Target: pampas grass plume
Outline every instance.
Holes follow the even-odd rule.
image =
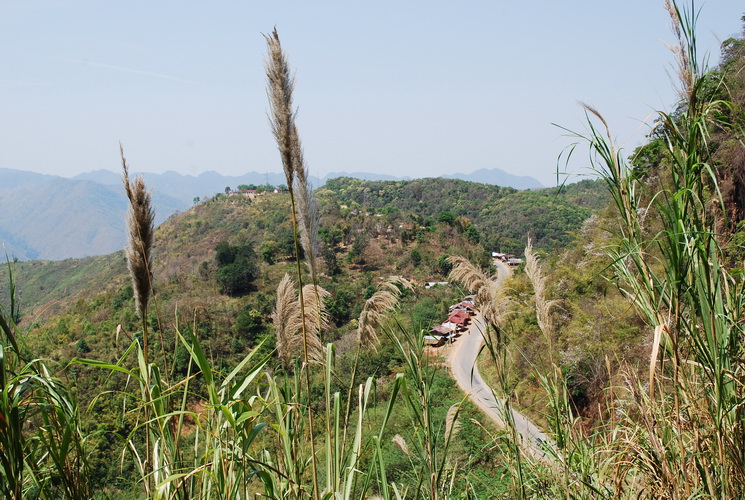
[[[405,440],[400,434],[396,434],[391,441],[400,449],[402,453],[408,457],[413,456],[408,445]]]
[[[387,312],[397,307],[401,293],[401,288],[412,290],[413,288],[410,282],[404,278],[400,277],[394,277],[387,280],[380,285],[378,289],[365,303],[358,320],[358,338],[361,345],[372,346],[377,346],[380,342],[376,331],[379,327],[382,316]]]
[[[295,355],[300,354],[303,344],[302,337],[303,320],[305,324],[309,360],[320,364],[324,358],[324,349],[319,337],[320,331],[328,327],[329,323],[329,317],[325,304],[325,300],[330,294],[324,289],[311,284],[303,287],[303,298],[305,305],[305,313],[304,318],[300,305],[299,295],[295,283],[289,275],[285,274],[278,287],[276,303],[272,316],[276,334],[278,355],[287,363]]]
[[[147,321],[147,309],[152,287],[152,250],[154,239],[154,213],[152,205],[151,194],[147,189],[143,178],[139,176],[130,182],[128,167],[122,146],[120,145],[123,173],[122,179],[129,202],[129,209],[127,217],[128,243],[126,250],[127,263],[132,281],[136,306],[142,320]]]
[[[294,79],[291,74],[287,58],[282,49],[276,28],[271,35],[265,35],[268,48],[268,57],[265,63],[267,78],[267,90],[270,106],[270,121],[273,134],[277,143],[290,195],[298,216],[298,227],[300,235],[300,242],[305,255],[305,259],[314,282],[317,277],[317,257],[319,253],[317,204],[309,180],[301,142],[295,122],[295,112],[293,108],[292,94],[294,87]]]
[[[455,436],[459,432],[460,428],[460,423],[456,417],[458,413],[460,408],[460,404],[456,403],[451,406],[448,411],[446,416],[445,429],[445,438],[451,438]]]

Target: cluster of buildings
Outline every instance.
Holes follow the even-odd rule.
[[[476,313],[474,305],[474,301],[475,297],[471,295],[466,297],[460,302],[449,307],[449,311],[447,320],[441,324],[431,328],[428,334],[424,336],[424,344],[438,347],[452,341],[468,328],[471,321],[471,317]]]
[[[269,192],[277,194],[278,193],[286,193],[289,191],[285,188],[279,187],[272,187],[269,189],[264,189],[260,190],[254,189],[246,189],[226,190],[226,194],[232,196],[242,196],[251,199],[255,199],[258,195]]]
[[[522,259],[515,256],[515,255],[496,252],[492,252],[492,258],[495,260],[499,260],[511,267],[516,267],[523,263]]]

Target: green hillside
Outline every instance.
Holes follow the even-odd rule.
[[[409,213],[419,224],[438,219],[444,211],[468,220],[478,229],[486,246],[512,253],[521,253],[530,234],[538,247],[548,250],[564,246],[571,241],[571,233],[577,231],[592,211],[607,204],[606,192],[599,181],[584,181],[559,188],[519,191],[515,189],[443,178],[432,178],[409,181],[364,181],[348,178],[341,178],[328,181],[320,193],[321,197],[328,194],[351,207],[359,207],[361,211],[380,213],[393,219]]]
[[[745,489],[745,307],[744,140],[745,36],[725,41],[722,64],[712,70],[699,63],[695,43],[695,13],[666,2],[673,25],[680,99],[672,113],[660,112],[648,142],[633,152],[618,151],[603,115],[587,105],[588,129],[577,138],[588,147],[597,180],[542,191],[521,191],[447,179],[400,182],[335,179],[312,194],[295,120],[291,73],[276,31],[266,36],[271,121],[291,192],[218,196],[168,219],[157,229],[151,254],[150,202],[144,184],[128,185],[131,212],[130,282],[122,253],[80,261],[11,263],[0,288],[0,488],[8,498],[170,498],[381,499],[574,498],[739,498]],[[436,347],[425,344],[426,328],[445,319],[449,306],[470,293],[480,330]],[[466,359],[476,393],[476,362],[489,387],[499,419],[489,420],[456,385],[448,368]],[[523,252],[524,261],[512,270],[491,258],[490,251]],[[447,286],[424,287],[425,281],[448,281]],[[539,425],[533,432],[525,414]]]
[[[440,179],[396,183],[395,203],[365,208],[346,190],[334,190],[346,182],[367,190],[367,183],[342,178],[317,191],[320,209],[322,259],[320,285],[331,293],[327,303],[331,324],[323,333],[323,341],[335,341],[343,365],[353,343],[351,336],[364,303],[385,277],[402,275],[414,284],[414,292],[404,297],[401,312],[391,318],[413,332],[440,322],[447,316],[447,307],[466,292],[458,286],[424,289],[425,281],[447,281],[449,255],[459,255],[490,268],[489,251],[483,242],[496,239],[482,212],[490,199],[515,207],[543,203],[546,219],[527,225],[523,231],[546,230],[559,239],[561,231],[547,226],[558,225],[566,230],[576,230],[592,208],[571,204],[568,191],[541,195],[459,181]],[[186,374],[188,353],[178,345],[177,330],[198,332],[201,343],[218,370],[227,370],[263,340],[262,352],[268,353],[275,343],[271,314],[274,308],[277,284],[285,273],[295,273],[294,247],[288,194],[265,193],[252,199],[236,196],[219,195],[167,220],[157,229],[154,250],[154,303],[148,320],[154,334],[153,350],[165,353],[176,374]],[[116,360],[130,340],[141,334],[123,251],[106,256],[60,261],[33,261],[12,263],[17,299],[21,306],[20,323],[30,350],[46,358],[76,389],[81,404],[87,405],[102,385],[118,391],[121,383],[92,368],[68,365],[74,357]],[[366,354],[356,376],[390,377],[401,361],[388,347],[377,354]],[[109,438],[97,444],[93,462],[100,481],[113,481],[126,489],[128,482],[107,459],[116,446]],[[116,407],[99,403],[97,413],[83,415],[89,426],[111,425]],[[423,185],[440,200],[429,212],[417,208]],[[449,197],[443,194],[457,185],[465,195]],[[0,279],[0,295],[8,297],[7,278]],[[597,192],[598,185],[590,184],[577,191]],[[497,465],[485,460],[485,471]],[[512,234],[520,237],[512,221]]]

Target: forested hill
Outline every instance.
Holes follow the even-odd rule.
[[[365,213],[375,213],[397,217],[409,213],[417,223],[424,224],[430,219],[457,217],[467,218],[480,232],[485,246],[516,253],[521,252],[529,235],[533,238],[535,246],[548,250],[563,246],[571,242],[571,234],[576,231],[592,212],[607,205],[606,189],[597,181],[586,180],[559,188],[520,191],[510,188],[446,178],[428,178],[409,181],[366,181],[350,178],[339,178],[328,181],[319,191],[319,198],[328,197],[351,210],[358,209]]]

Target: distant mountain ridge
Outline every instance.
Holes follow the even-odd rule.
[[[122,249],[125,243],[125,231],[124,220],[127,207],[120,174],[107,170],[98,170],[67,178],[12,169],[0,168],[0,250],[19,260],[57,260],[107,254]],[[156,223],[161,223],[173,214],[191,208],[196,198],[206,199],[242,184],[262,184],[280,185],[286,182],[284,174],[251,172],[238,176],[225,176],[213,171],[204,172],[195,176],[169,171],[160,174],[142,173],[148,186],[152,189],[156,214]],[[543,187],[535,178],[513,175],[498,169],[482,169],[470,174],[458,174],[443,176],[487,184],[492,184],[519,189],[533,189]],[[412,178],[362,172],[332,172],[322,178],[310,176],[311,183],[318,188],[331,178],[348,177],[371,181],[408,181]]]
[[[125,217],[127,203],[123,188],[119,186],[106,185],[86,180],[78,180],[0,168],[0,247],[11,258],[22,260],[36,259],[53,260],[106,254],[122,249],[125,243]],[[184,203],[161,192],[154,192],[153,197],[156,207],[156,223],[160,223],[174,213],[188,207]]]
[[[155,190],[180,200],[189,206],[195,197],[205,198],[224,191],[227,186],[234,189],[239,185],[244,184],[264,185],[262,184],[278,185],[286,183],[284,173],[261,173],[252,171],[239,176],[225,176],[213,171],[206,171],[196,176],[183,174],[172,171],[167,171],[161,174],[151,173],[142,173],[147,184]],[[480,169],[469,174],[458,173],[440,176],[446,178],[451,178],[520,189],[535,189],[544,187],[537,179],[527,176],[518,176],[496,169]],[[309,179],[314,186],[319,187],[325,184],[327,180],[342,177],[349,177],[363,180],[378,181],[385,180],[402,181],[413,180],[408,176],[398,177],[393,175],[364,172],[332,172],[321,178],[311,175]],[[98,170],[77,175],[73,179],[91,181],[106,185],[120,185],[121,181],[119,174],[106,170]]]
[[[496,168],[494,169],[480,169],[468,174],[458,173],[450,175],[444,175],[441,177],[448,178],[457,179],[486,184],[490,184],[519,189],[539,189],[545,187],[536,179],[529,176],[517,176]]]

